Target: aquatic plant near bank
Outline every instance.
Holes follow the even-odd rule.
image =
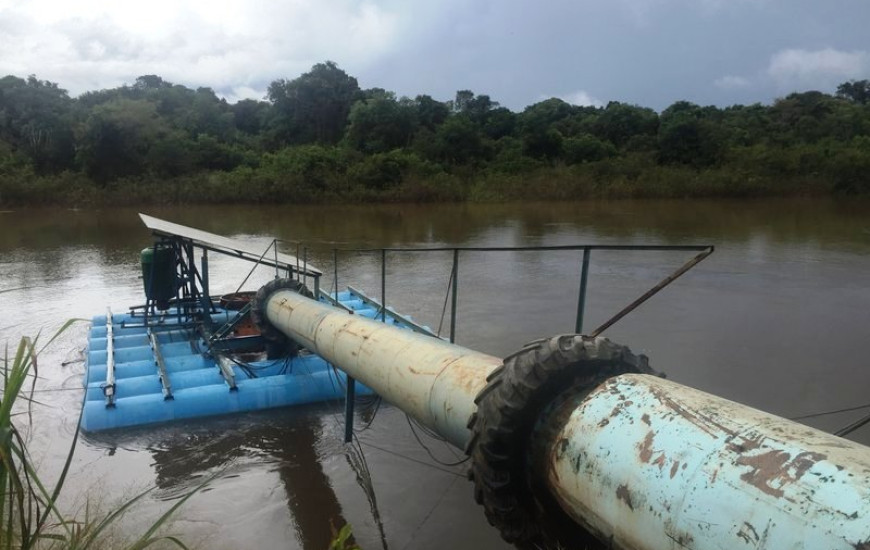
[[[148,494],[153,488],[140,493],[108,513],[92,518],[86,508],[85,518],[68,517],[57,505],[71,466],[79,433],[77,428],[60,475],[52,488],[45,483],[35,468],[33,459],[27,446],[26,429],[33,419],[34,392],[38,373],[38,358],[40,353],[75,321],[68,321],[43,347],[37,348],[39,338],[22,337],[11,355],[7,344],[2,361],[2,375],[0,393],[0,548],[9,549],[53,548],[85,550],[91,548],[104,548],[107,531]],[[204,482],[183,496],[138,537],[122,544],[124,548],[140,550],[160,542],[179,548],[188,549],[178,537],[157,534],[182,505],[213,478],[209,478]]]
[[[496,202],[604,199],[689,198],[732,198],[825,196],[868,192],[864,176],[870,169],[870,154],[846,151],[850,159],[827,170],[803,171],[799,164],[785,172],[746,160],[723,166],[700,169],[683,166],[660,166],[643,154],[579,165],[534,166],[517,173],[486,170],[417,171],[412,167],[401,168],[390,185],[371,187],[343,172],[323,174],[317,187],[303,176],[277,173],[263,168],[244,167],[228,172],[206,172],[167,179],[145,176],[121,180],[101,188],[78,174],[0,176],[0,205],[6,207],[23,206],[131,206],[179,204],[255,204],[435,202]],[[790,153],[767,161],[789,162]]]
[[[328,550],[361,550],[361,547],[353,541],[352,526],[348,522],[339,529],[335,527],[330,519],[330,529],[332,537]]]

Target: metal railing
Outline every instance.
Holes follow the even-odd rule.
[[[673,272],[588,334],[591,337],[598,336],[649,299],[713,253],[714,245],[594,245],[578,244],[576,245],[500,247],[428,247],[388,248],[333,248],[333,287],[337,296],[339,291],[338,278],[339,252],[352,253],[379,253],[381,274],[380,278],[381,290],[381,304],[387,304],[386,297],[387,291],[386,278],[388,255],[402,253],[452,252],[452,265],[450,274],[449,289],[451,304],[450,329],[449,341],[454,344],[456,337],[456,329],[459,283],[460,254],[498,252],[549,251],[582,251],[578,299],[574,332],[581,335],[583,331],[591,256],[593,251],[630,251],[699,252]],[[385,315],[380,316],[385,320]]]

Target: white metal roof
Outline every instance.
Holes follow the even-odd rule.
[[[216,252],[274,267],[296,270],[309,276],[320,276],[323,272],[292,255],[271,251],[266,255],[262,249],[258,250],[253,248],[250,244],[215,234],[163,220],[140,213],[140,217],[147,228],[157,235],[162,235],[190,240],[196,246]]]

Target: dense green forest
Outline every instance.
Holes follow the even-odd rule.
[[[382,88],[360,89],[357,80],[329,61],[296,78],[271,82],[265,100],[243,100],[231,105],[208,88],[191,89],[152,75],[140,77],[131,85],[71,97],[57,83],[8,75],[0,80],[0,204],[128,204],[174,202],[264,202],[573,199],[585,198],[809,195],[870,192],[870,80],[843,82],[834,96],[816,91],[793,93],[772,103],[720,108],[679,101],[661,111],[613,101],[605,107],[574,106],[553,97],[515,113],[487,96],[463,89],[445,103],[426,95],[399,98]]]

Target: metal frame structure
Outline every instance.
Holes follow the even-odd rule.
[[[496,252],[549,251],[583,251],[580,269],[579,291],[574,332],[578,334],[583,333],[591,256],[593,251],[631,251],[698,252],[695,256],[595,329],[587,335],[594,337],[599,335],[706,258],[714,252],[714,245],[598,245],[578,244],[576,245],[545,246],[495,247],[451,247],[371,248],[333,248],[334,290],[338,293],[338,272],[339,252],[368,253],[379,253],[381,260],[381,303],[386,304],[387,287],[386,276],[388,254],[407,253],[452,252],[452,263],[450,279],[450,289],[451,309],[449,342],[455,343],[458,303],[460,254]]]
[[[487,247],[381,248],[332,249],[333,261],[333,280],[334,296],[322,291],[315,292],[315,296],[322,297],[335,306],[341,308],[338,298],[339,290],[338,276],[339,252],[368,253],[379,253],[381,270],[380,285],[380,303],[351,287],[347,287],[377,308],[381,322],[386,323],[387,314],[386,303],[387,288],[386,277],[388,253],[413,253],[452,252],[452,260],[449,285],[449,296],[451,300],[450,332],[449,343],[455,343],[458,310],[459,268],[460,253],[516,252],[521,251],[582,251],[578,300],[574,333],[582,334],[588,286],[591,251],[675,251],[698,252],[695,256],[614,315],[587,336],[595,338],[706,258],[715,251],[713,245],[579,245],[558,246]],[[352,373],[347,373],[345,408],[345,442],[351,442],[353,433],[355,379]],[[414,331],[441,339],[440,335],[405,319],[411,324]]]
[[[204,231],[159,219],[140,213],[140,218],[154,236],[154,246],[173,249],[177,284],[176,297],[171,301],[175,322],[171,325],[188,327],[201,323],[211,332],[209,313],[215,312],[209,290],[208,253],[213,252],[248,261],[255,264],[239,286],[240,289],[259,265],[275,267],[276,277],[280,277],[282,270],[289,279],[313,279],[316,294],[319,289],[322,272],[297,256],[281,253],[278,249],[279,239],[273,239],[262,253],[254,249],[246,243]],[[165,314],[158,312],[156,300],[147,298],[144,305],[131,307],[131,314],[142,317],[142,326],[167,326]],[[197,267],[197,249],[201,251],[200,268]],[[150,280],[154,280],[153,271]]]

